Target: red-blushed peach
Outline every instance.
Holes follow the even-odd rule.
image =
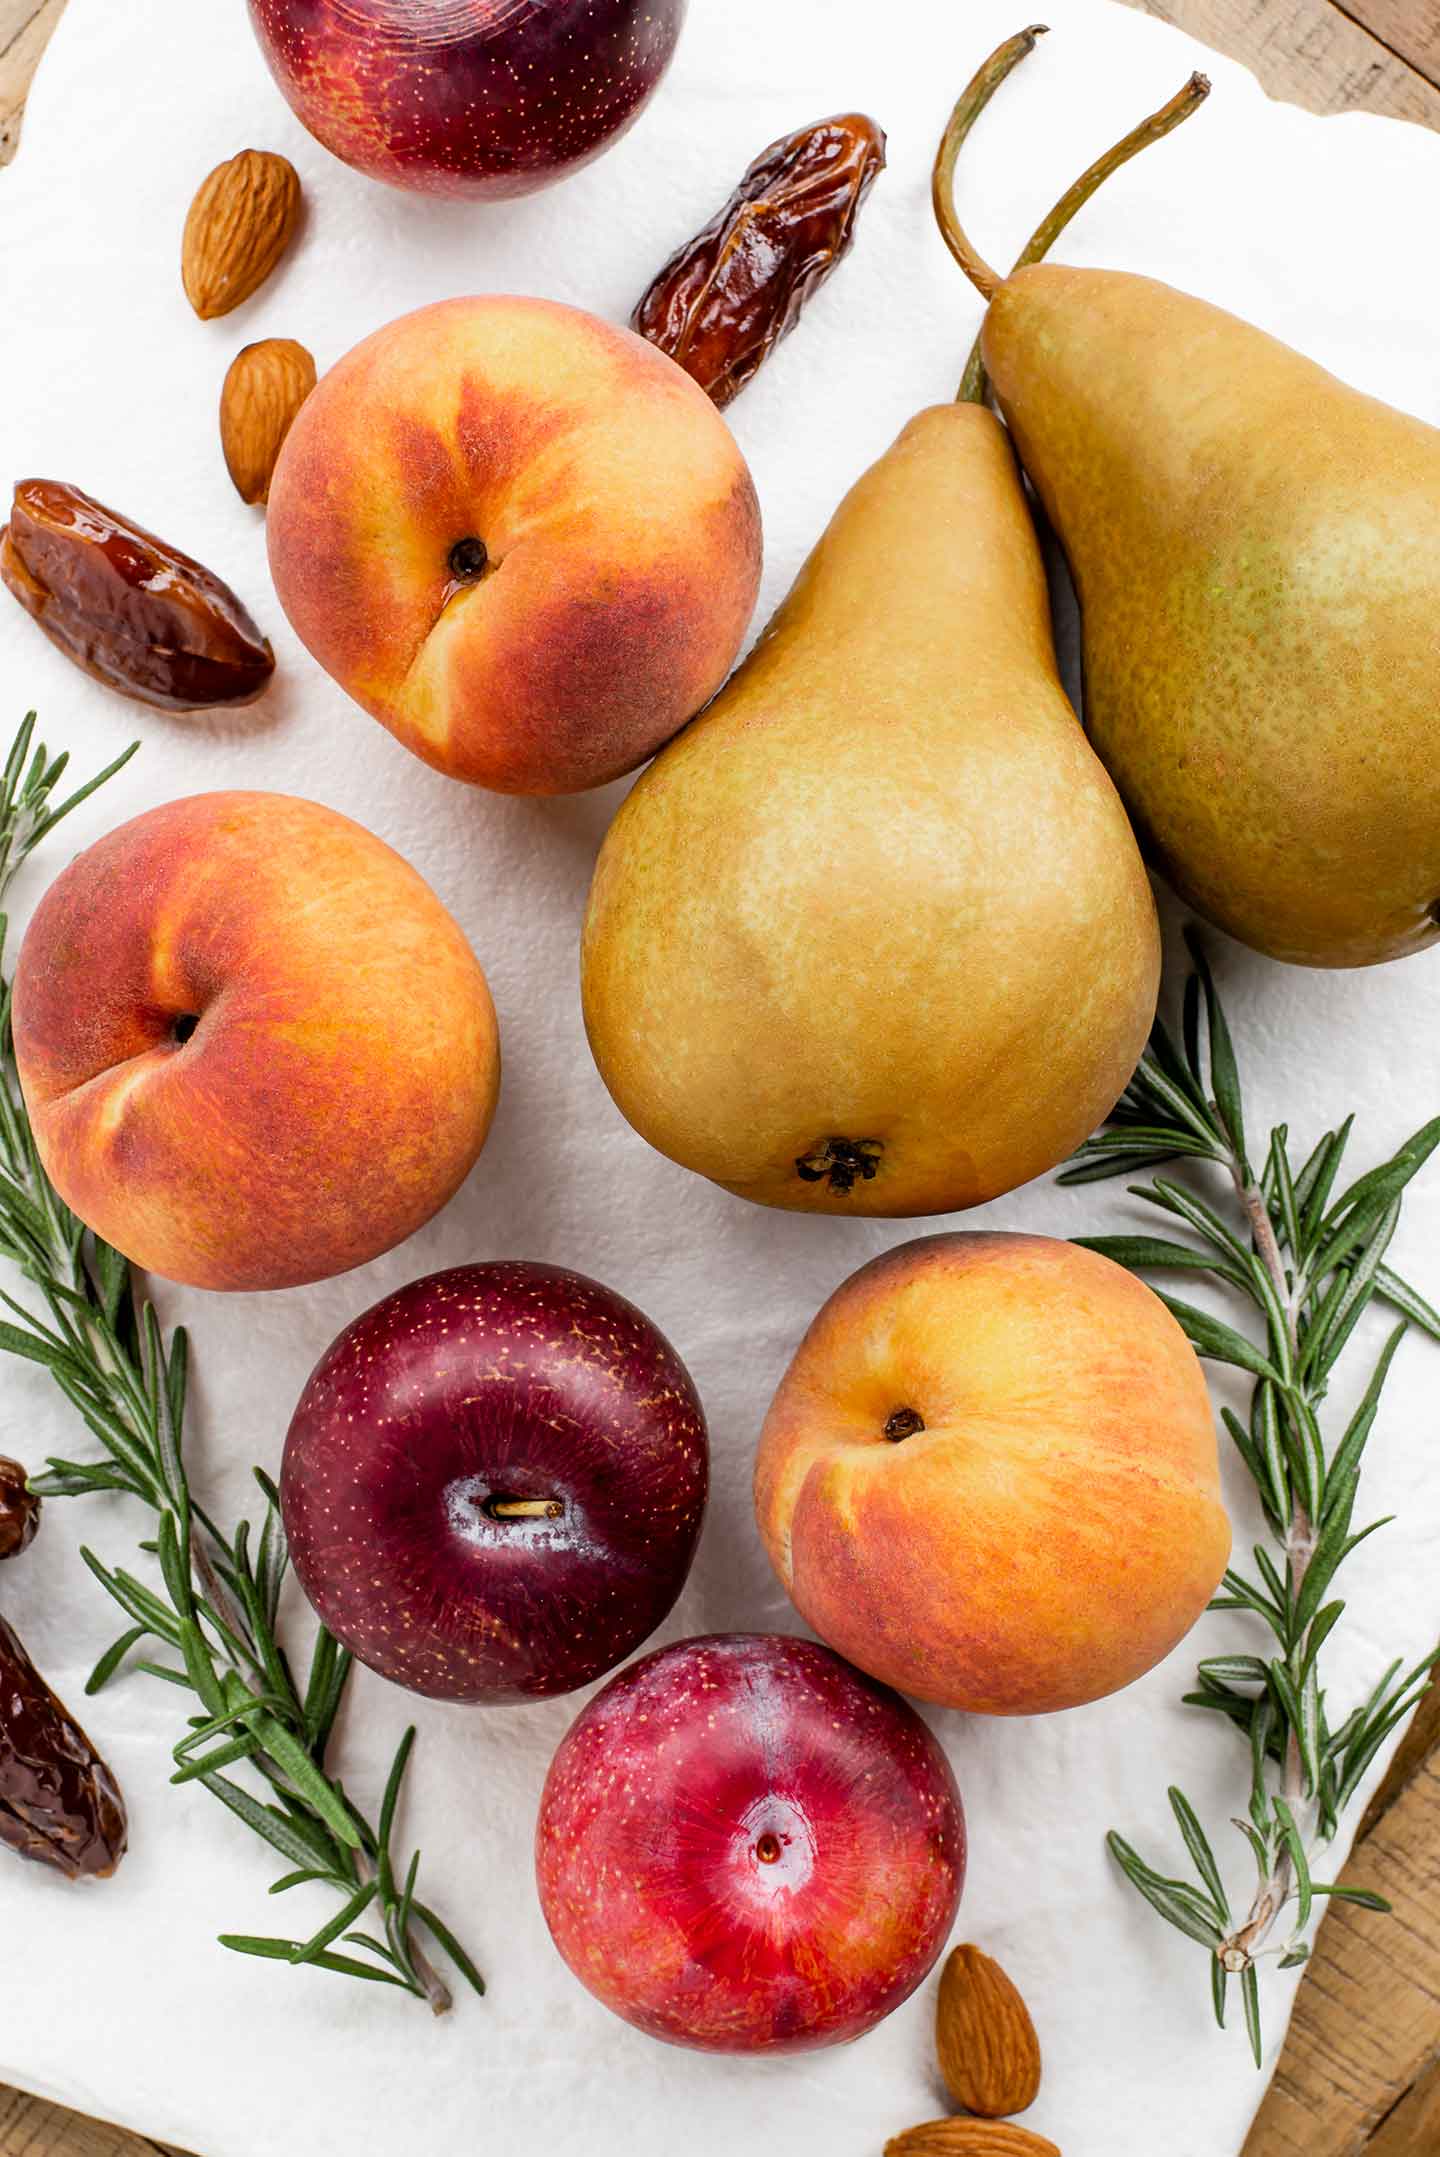
[[[23,943],[14,984],[14,1036],[19,1072],[41,1159],[56,1189],[80,1219],[141,1267],[194,1286],[235,1291],[286,1287],[330,1276],[377,1256],[417,1229],[449,1199],[473,1166],[488,1133],[499,1082],[498,1032],[486,980],[460,929],[424,880],[385,843],[334,810],[283,794],[222,791],[175,801],[127,822],[76,858],[44,896]]]
[[[1179,1325],[1151,1289],[1108,1259],[1075,1245],[1025,1234],[957,1233],[914,1240],[862,1267],[820,1309],[777,1391],[762,1430],[755,1474],[756,1517],[773,1564],[802,1617],[834,1647],[876,1677],[922,1699],[974,1712],[1016,1714],[1066,1709],[1122,1689],[1171,1650],[1205,1609],[1229,1560],[1230,1528],[1220,1500],[1215,1428],[1200,1366]]]
[[[645,1657],[614,1678],[580,1715],[556,1753],[544,1787],[536,1833],[537,1880],[543,1912],[559,1951],[578,1979],[613,2012],[659,2040],[720,2053],[785,2053],[846,2042],[866,2032],[909,1997],[931,1969],[953,1924],[965,1876],[966,1838],[959,1792],[942,1748],[910,1706],[811,1641],[783,1636],[732,1634],[686,1640]]]
[[[324,376],[291,428],[272,482],[268,512],[269,557],[279,599],[302,642],[348,693],[418,756],[448,774],[504,792],[556,794],[592,787],[636,767],[672,736],[719,687],[739,649],[757,596],[761,561],[760,514],[750,474],[727,426],[706,395],[673,361],[633,335],[574,308],[539,299],[487,296],[444,301],[403,317],[364,340]]]

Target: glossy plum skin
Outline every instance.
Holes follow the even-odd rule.
[[[781,2053],[847,2042],[865,2033],[909,1997],[934,1965],[955,1920],[966,1867],[966,1835],[959,1792],[940,1746],[910,1706],[820,1645],[794,1637],[734,1634],[696,1638],[656,1651],[617,1676],[581,1714],[560,1746],[546,1780],[536,1832],[537,1880],[544,1914],[560,1954],[590,1992],[622,2018],[659,2040],[717,2053]]]
[[[444,1700],[497,1703],[566,1692],[600,1677],[645,1640],[671,1608],[690,1567],[708,1492],[708,1444],[702,1407],[682,1362],[652,1323],[621,1296],[584,1276],[537,1263],[506,1261],[454,1268],[413,1282],[371,1307],[335,1340],[306,1384],[287,1435],[280,1485],[283,1516],[297,1577],[324,1624],[369,1667],[410,1690]]]
[[[671,61],[689,0],[250,0],[251,17],[272,72],[299,120],[335,155],[368,175],[403,188],[470,199],[499,199],[529,193],[575,171],[610,145],[636,118]]]

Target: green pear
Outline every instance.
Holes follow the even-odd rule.
[[[1158,988],[1159,941],[1151,892],[1125,813],[1058,682],[1042,564],[1012,450],[992,413],[965,403],[923,411],[849,493],[754,652],[707,709],[659,755],[620,808],[598,859],[584,930],[581,978],[587,1031],[600,1072],[624,1115],[661,1152],[739,1195],[774,1206],[838,1214],[915,1215],[975,1206],[1051,1168],[1106,1117],[1144,1047]]]
[[[990,380],[1025,467],[1066,551],[1082,608],[1086,727],[1152,858],[1186,901],[1243,942],[1277,958],[1330,968],[1375,963],[1434,944],[1440,915],[1440,431],[1357,392],[1275,339],[1213,306],[1144,277],[1039,264],[1019,269],[994,292],[980,342]]]

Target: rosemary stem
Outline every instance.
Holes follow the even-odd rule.
[[[433,2015],[438,2018],[450,2012],[453,2006],[453,1996],[448,1986],[436,1970],[411,1930],[403,1941],[404,1958],[413,1974],[419,1994],[427,2001]],[[364,1850],[355,1853],[355,1868],[357,1880],[363,1884],[378,1876],[379,1867]]]
[[[411,1963],[420,1982],[425,1997],[433,2015],[439,2017],[449,2012],[453,2004],[452,1994],[429,1960],[424,1951],[412,1937],[409,1942],[408,1951]]]
[[[1284,1314],[1292,1370],[1299,1356],[1299,1295],[1282,1256],[1267,1202],[1242,1155],[1232,1149],[1228,1165],[1250,1229],[1253,1246]],[[1259,1885],[1245,1924],[1229,1937],[1218,1952],[1226,1967],[1233,1971],[1251,1964],[1285,1908],[1294,1883],[1294,1860],[1288,1844],[1282,1842],[1270,1876]],[[1302,1500],[1292,1494],[1291,1514],[1284,1539],[1295,1599],[1299,1599],[1315,1546],[1315,1531]],[[1291,1727],[1286,1744],[1282,1772],[1282,1794],[1294,1815],[1305,1803],[1305,1771],[1298,1734]],[[1298,1648],[1303,1662],[1311,1627],[1307,1627]]]

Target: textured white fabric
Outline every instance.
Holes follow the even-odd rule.
[[[712,1418],[715,1497],[692,1582],[666,1632],[794,1625],[751,1527],[749,1458],[762,1409],[809,1315],[853,1266],[912,1231],[776,1215],[728,1198],[650,1152],[613,1110],[585,1051],[576,990],[575,939],[593,852],[618,793],[542,803],[465,791],[412,761],[299,651],[268,588],[261,517],[236,499],[219,454],[214,410],[223,369],[242,341],[296,335],[326,364],[382,320],[437,296],[484,289],[544,292],[622,319],[662,258],[718,205],[753,152],[789,126],[859,104],[889,129],[891,162],[863,215],[856,251],[731,415],[762,495],[769,543],[762,620],[845,488],[919,406],[951,395],[979,310],[930,223],[928,164],[950,101],[976,61],[1022,19],[1016,1],[696,0],[671,78],[617,151],[554,192],[487,211],[404,196],[349,173],[301,132],[266,75],[240,0],[72,0],[34,90],[19,162],[0,179],[0,474],[67,477],[189,549],[234,582],[274,638],[280,667],[268,700],[232,717],[166,719],[126,705],[70,669],[8,600],[0,600],[1,727],[33,703],[85,773],[138,731],[144,752],[23,879],[16,920],[72,851],[131,812],[181,793],[230,785],[282,788],[330,802],[376,828],[433,879],[488,967],[504,1029],[505,1089],[490,1149],[462,1195],[423,1235],[358,1275],[274,1298],[162,1297],[195,1331],[194,1474],[226,1517],[253,1500],[249,1463],[277,1464],[289,1410],[311,1364],[341,1325],[382,1292],[431,1267],[501,1253],[564,1261],[614,1283],[656,1317],[690,1362]],[[530,1879],[533,1811],[547,1761],[577,1702],[489,1713],[421,1705],[361,1674],[339,1742],[348,1781],[368,1798],[410,1714],[421,1724],[405,1833],[424,1847],[426,1887],[473,1949],[493,1988],[439,2025],[402,1996],[228,1956],[216,1932],[309,1930],[328,1904],[266,1897],[268,1855],[202,1792],[166,1788],[181,1698],[142,1676],[118,1682],[85,1717],[124,1778],[134,1845],[116,1880],[89,1893],[0,1859],[0,2076],[217,2157],[494,2149],[551,2157],[696,2157],[767,2148],[862,2157],[940,2105],[930,2050],[931,1985],[858,2047],[758,2066],[660,2049],[610,2017],[567,1974],[548,1943]],[[1196,1656],[1247,1635],[1211,1618],[1167,1666],[1112,1702],[1041,1723],[934,1718],[967,1797],[973,1857],[959,1933],[998,1952],[1030,1998],[1046,2054],[1045,2090],[1029,2118],[1074,2157],[1232,2157],[1261,2091],[1239,2032],[1214,2032],[1202,1956],[1145,1912],[1109,1866],[1101,1836],[1116,1823],[1152,1854],[1179,1856],[1163,1788],[1177,1778],[1211,1823],[1243,1808],[1242,1753],[1177,1701]],[[1268,102],[1247,74],[1217,58],[1209,108],[1093,202],[1059,250],[1068,259],[1146,270],[1233,306],[1392,401],[1440,421],[1440,298],[1415,265],[1412,209],[1440,189],[1440,140],[1412,126],[1361,116],[1321,121]],[[1436,1107],[1436,957],[1346,977],[1283,969],[1224,944],[1217,960],[1264,1121],[1285,1112],[1301,1144],[1355,1107],[1365,1166]],[[1183,35],[1104,0],[1055,0],[1052,33],[984,120],[963,165],[961,198],[978,242],[1005,261],[1066,182],[1205,58]],[[1352,1615],[1328,1650],[1338,1703],[1437,1631],[1436,1355],[1416,1340],[1399,1357],[1374,1446],[1365,1511],[1400,1516],[1349,1568]],[[310,211],[296,251],[260,295],[229,320],[199,324],[178,284],[179,231],[192,188],[216,160],[248,144],[284,150],[300,167]],[[123,1563],[146,1524],[131,1505],[56,1501],[38,1546],[0,1579],[0,1601],[70,1697],[119,1625],[76,1555],[81,1538]],[[28,1456],[84,1448],[84,1434],[40,1371],[0,1369],[0,1445]],[[1135,1214],[1116,1188],[1059,1194],[1048,1180],[987,1209],[986,1222],[1066,1234],[1117,1229]],[[1436,1293],[1437,1173],[1411,1199],[1395,1262]],[[1295,1980],[1266,1977],[1272,2055]],[[1242,1549],[1259,1524],[1227,1461]],[[1223,1846],[1237,1895],[1248,1871],[1238,1839]]]

